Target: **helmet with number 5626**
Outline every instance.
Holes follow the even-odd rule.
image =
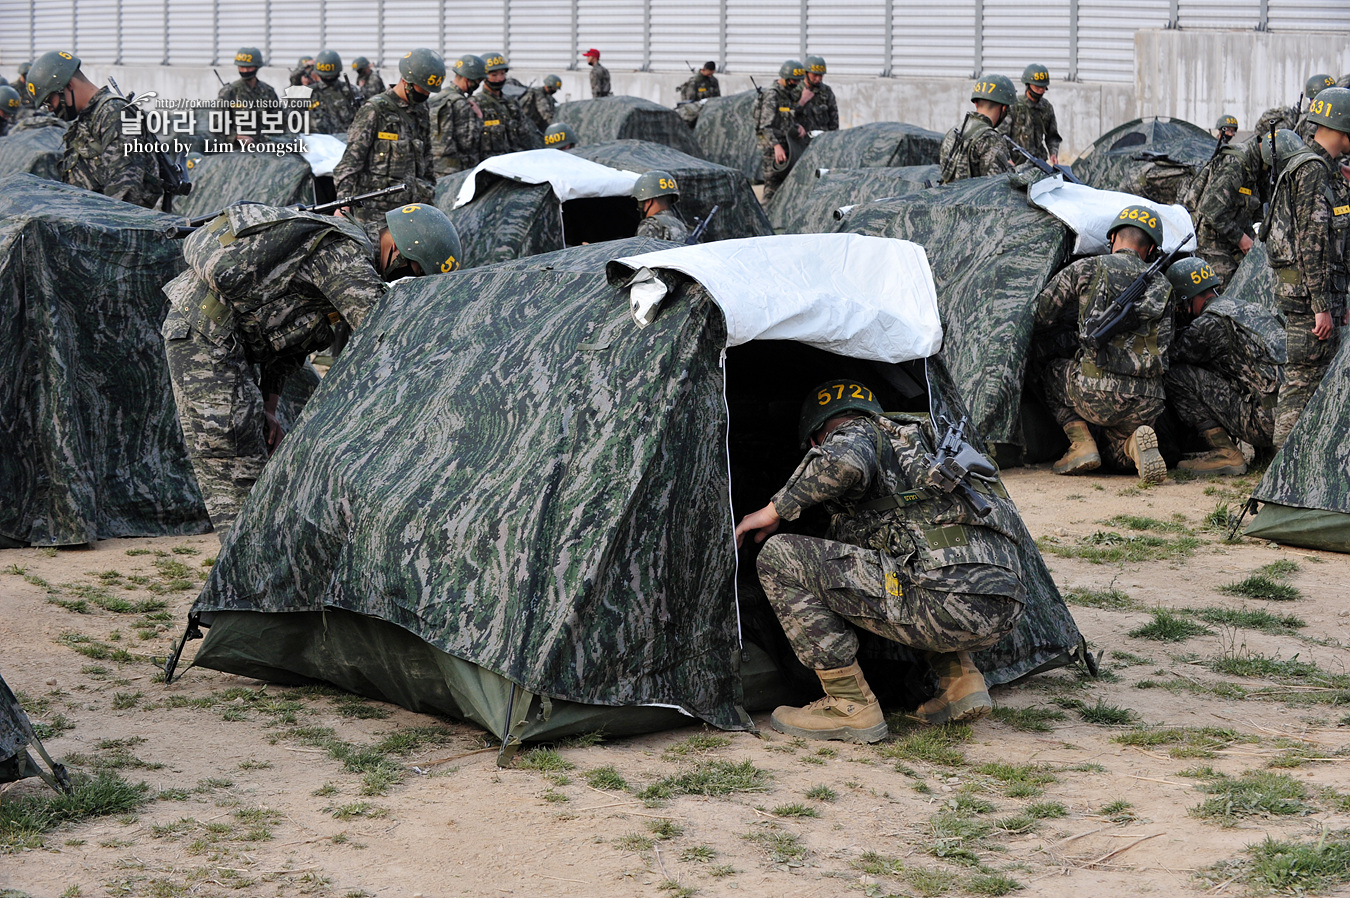
[[[1130,226],[1140,229],[1151,239],[1155,246],[1159,248],[1163,247],[1164,233],[1162,219],[1155,210],[1143,205],[1133,204],[1125,207],[1113,221],[1107,232],[1108,241],[1113,233],[1123,227]]]

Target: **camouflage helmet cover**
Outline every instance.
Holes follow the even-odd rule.
[[[790,59],[783,62],[779,70],[779,78],[786,80],[799,80],[804,77],[805,71],[805,67],[801,61],[794,59]]]
[[[561,88],[562,82],[558,75],[550,74],[544,78],[543,83],[544,87],[555,91]]]
[[[970,100],[984,100],[1010,107],[1015,102],[1016,94],[1012,81],[1006,75],[989,75],[981,78],[974,86]]]
[[[22,106],[22,102],[19,94],[13,87],[7,85],[0,85],[0,112],[11,115],[17,112]]]
[[[419,264],[424,274],[447,273],[459,268],[462,249],[456,229],[444,212],[433,205],[421,203],[413,203],[386,212],[385,219],[395,246],[404,257]]]
[[[544,137],[545,148],[567,149],[578,144],[573,134],[565,123],[553,123],[546,131]]]
[[[1048,70],[1045,66],[1038,64],[1029,64],[1024,70],[1022,74],[1022,82],[1027,85],[1035,85],[1043,87],[1048,87],[1050,76]]]
[[[509,65],[505,55],[499,52],[492,52],[481,55],[484,64],[485,72],[490,73],[497,71],[509,71]]]
[[[1145,233],[1157,248],[1163,247],[1164,233],[1162,220],[1158,213],[1148,206],[1133,204],[1127,206],[1121,211],[1107,231],[1108,240],[1114,232],[1121,228],[1128,226],[1136,227]]]
[[[815,55],[808,55],[805,60],[806,71],[813,74],[823,75],[827,73],[826,61],[822,57]]]
[[[454,74],[470,81],[481,81],[485,79],[486,73],[485,63],[482,58],[472,54],[467,54],[457,59],[453,65]]]
[[[444,60],[439,53],[428,48],[415,48],[400,59],[399,70],[401,78],[409,83],[420,87],[432,93],[440,91],[444,84],[446,69]]]
[[[1350,134],[1350,89],[1335,87],[1323,89],[1315,98],[1309,108],[1308,120],[1337,131]]]
[[[44,106],[51,95],[65,90],[74,74],[80,67],[80,59],[67,51],[50,51],[40,56],[32,65],[26,78],[28,95],[35,106]]]
[[[328,50],[322,50],[315,58],[314,69],[323,81],[334,81],[341,73],[342,68],[340,56],[336,51]]]
[[[1336,81],[1334,77],[1328,74],[1314,74],[1308,78],[1305,83],[1304,94],[1306,98],[1315,98],[1323,89],[1336,86]]]
[[[674,176],[667,172],[659,170],[651,170],[640,175],[634,183],[632,190],[632,196],[639,202],[662,196],[672,196],[678,199],[679,195],[679,186]]]
[[[1217,290],[1221,285],[1221,280],[1206,260],[1196,257],[1189,257],[1178,260],[1167,269],[1166,276],[1173,288],[1182,299],[1189,300],[1211,288]]]
[[[803,400],[799,418],[798,435],[800,447],[804,449],[808,447],[812,436],[827,421],[845,411],[852,410],[879,417],[884,411],[869,388],[858,382],[844,377],[824,381],[811,390]]]
[[[370,66],[370,63],[368,58],[364,56],[358,56],[352,61],[351,66],[353,70],[358,72]]]
[[[1216,131],[1230,128],[1236,130],[1239,126],[1238,120],[1232,114],[1224,114],[1218,118],[1214,127]]]
[[[256,47],[242,47],[237,50],[234,59],[234,64],[238,67],[250,67],[257,68],[264,65],[264,58],[260,49]]]

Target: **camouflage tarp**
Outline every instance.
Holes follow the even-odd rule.
[[[605,277],[605,261],[667,245],[641,239],[587,247],[402,284],[368,317],[263,475],[223,546],[191,617],[212,628],[194,664],[282,682],[327,681],[364,694],[477,721],[502,738],[541,739],[600,728],[622,733],[689,720],[664,708],[679,708],[718,727],[745,729],[736,606],[732,495],[740,513],[763,502],[800,459],[794,435],[800,395],[827,373],[864,371],[888,408],[920,410],[928,404],[923,361],[886,365],[856,362],[793,342],[756,341],[727,349],[723,313],[700,285],[678,277],[655,322],[640,330],[631,319],[627,293]],[[1081,640],[1028,536],[1024,538],[1032,609],[1016,636],[981,660],[992,683],[1065,659]],[[783,418],[771,433],[728,420],[728,406]],[[936,362],[931,385],[948,412],[961,408]]]
[[[179,219],[26,174],[0,180],[0,359],[7,359],[0,383],[0,529],[0,537],[23,544],[57,545],[84,544],[100,538],[200,533],[210,529],[185,448],[170,387],[160,330],[168,302],[160,287],[183,269],[181,247],[169,234]]]
[[[0,177],[21,173],[28,173],[52,180],[60,181],[60,161],[63,151],[63,137],[65,129],[60,121],[53,118],[53,125],[29,128],[0,137]]]
[[[873,201],[902,195],[935,186],[940,178],[940,169],[934,165],[896,167],[831,169],[820,175],[809,193],[798,197],[791,211],[781,215],[782,231],[786,233],[820,233],[836,231],[840,226],[840,209]]]
[[[896,122],[874,122],[852,128],[823,133],[814,138],[769,204],[769,219],[776,232],[789,231],[787,223],[801,215],[798,206],[807,202],[817,180],[816,174],[819,169],[848,169],[882,167],[903,167],[936,164],[943,135],[913,125]]]
[[[192,218],[207,215],[240,201],[254,201],[279,206],[314,202],[314,178],[309,164],[299,154],[273,154],[236,152],[212,154],[194,161],[190,174],[193,186],[190,195],[174,198],[174,212]]]
[[[1030,450],[1041,442],[1030,423],[1020,420],[1036,298],[1043,285],[1066,262],[1073,236],[1057,218],[1027,203],[1026,193],[1003,176],[970,179],[854,208],[841,225],[841,231],[903,238],[925,246],[933,272],[945,333],[941,356],[972,411],[972,421],[988,441],[1028,450],[1028,460],[1040,459],[1044,453]],[[1000,458],[1016,459],[1016,450],[1005,455],[1001,447]],[[1052,432],[1050,450],[1058,445]]]
[[[437,179],[436,204],[453,222],[461,238],[463,267],[468,268],[555,251],[564,247],[563,219],[561,207],[549,184],[526,184],[488,174],[482,176],[473,201],[456,209],[454,203],[461,185],[471,172],[462,171]]]
[[[1340,328],[1340,350],[1281,450],[1276,456],[1252,496],[1264,504],[1243,533],[1247,535],[1305,547],[1350,553],[1350,442],[1346,438],[1346,422],[1350,420],[1350,328]]]
[[[750,90],[741,93],[712,98],[705,103],[696,127],[693,133],[706,158],[719,164],[740,170],[753,182],[762,182],[761,163],[762,155],[756,140],[754,117],[756,91]]]
[[[554,118],[554,123],[566,123],[581,145],[624,139],[642,140],[666,145],[697,158],[705,157],[693,134],[675,110],[638,97],[626,96],[613,96],[601,98],[566,102],[559,105]]]
[[[1264,242],[1255,240],[1251,249],[1244,257],[1224,291],[1225,295],[1264,306],[1271,311],[1278,313],[1279,305],[1275,290],[1277,279],[1273,271],[1268,264]]]
[[[1183,120],[1158,117],[1132,120],[1114,129],[1101,137],[1072,163],[1072,172],[1081,180],[1092,187],[1134,194],[1162,203],[1177,203],[1196,173],[1213,155],[1216,139],[1203,129]]]

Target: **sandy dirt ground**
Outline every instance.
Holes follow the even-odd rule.
[[[175,639],[217,546],[214,537],[110,540],[84,550],[0,551],[0,670],[50,737],[48,748],[78,771],[105,771],[148,788],[140,809],[65,825],[0,853],[0,887],[33,896],[321,895],[354,896],[980,895],[1009,893],[1085,898],[1249,892],[1249,848],[1270,839],[1310,843],[1350,827],[1350,585],[1350,558],[1246,540],[1226,544],[1210,518],[1217,506],[1239,507],[1255,480],[1174,482],[1141,491],[1129,477],[1057,478],[1045,470],[1016,470],[1006,480],[1104,671],[1098,680],[1068,668],[995,690],[996,714],[967,728],[904,730],[877,746],[807,743],[775,734],[760,715],[760,734],[720,733],[700,727],[608,742],[579,741],[527,753],[500,770],[479,729],[324,690],[283,688],[194,668],[166,688],[153,665]],[[1273,563],[1267,583],[1287,588],[1284,600],[1249,598],[1220,591]],[[7,787],[0,803],[43,793],[45,786],[33,778]],[[1147,624],[1175,642],[1128,635]]]

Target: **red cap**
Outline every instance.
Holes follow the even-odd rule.
[[[600,50],[593,48],[586,50],[582,57],[594,57],[598,59],[600,56]]]

